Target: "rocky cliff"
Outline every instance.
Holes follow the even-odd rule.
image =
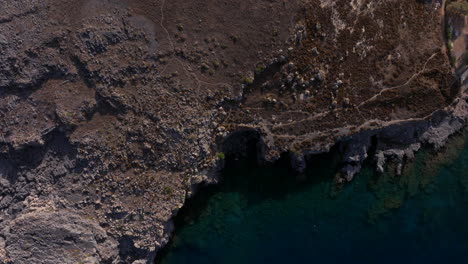
[[[403,165],[423,143],[441,147],[446,139],[466,124],[468,116],[467,70],[462,62],[454,72],[447,49],[444,2],[408,0],[333,0],[271,1],[237,0],[226,1],[70,0],[0,0],[0,263],[143,263],[151,260],[160,248],[166,244],[173,228],[170,220],[199,183],[218,181],[216,171],[220,168],[226,155],[239,152],[252,133],[237,133],[241,131],[252,131],[259,135],[263,143],[259,149],[267,162],[274,160],[284,153],[290,153],[298,171],[304,166],[304,155],[327,151],[338,141],[343,157],[343,174],[337,176],[337,182],[350,181],[372,148],[380,171],[386,159],[396,159]],[[459,31],[467,25],[458,23],[453,27]]]

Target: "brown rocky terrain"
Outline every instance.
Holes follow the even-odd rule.
[[[334,0],[270,1],[236,0],[227,1],[105,0],[72,1],[68,0],[0,0],[0,174],[0,263],[142,263],[153,258],[159,249],[166,244],[173,229],[171,219],[200,182],[217,182],[217,172],[222,166],[224,157],[242,151],[243,131],[260,134],[262,143],[259,150],[269,162],[288,152],[299,170],[304,166],[303,157],[307,154],[327,151],[338,141],[343,155],[343,177],[350,181],[372,146],[376,149],[376,159],[379,170],[387,158],[406,159],[424,142],[439,146],[467,122],[466,70],[454,73],[446,50],[443,3],[438,1],[396,0]]]

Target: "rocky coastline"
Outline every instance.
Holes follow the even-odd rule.
[[[450,136],[463,128],[468,121],[468,67],[462,63],[453,72],[444,37],[444,12],[439,1],[410,1],[388,0],[365,5],[361,1],[313,0],[302,2],[271,1],[268,5],[253,1],[234,1],[225,5],[184,1],[72,1],[0,0],[0,121],[0,263],[151,263],[159,250],[168,243],[174,228],[172,220],[188,198],[195,194],[200,183],[218,183],[224,160],[257,150],[261,162],[273,162],[283,155],[288,155],[292,165],[299,173],[304,169],[307,155],[327,152],[334,146],[338,148],[342,159],[342,172],[336,176],[336,183],[351,181],[367,158],[375,160],[377,170],[382,171],[388,161],[395,161],[400,172],[423,144],[441,148]],[[454,38],[460,37],[466,24],[453,24]],[[396,4],[413,15],[392,7]],[[414,34],[423,30],[424,36]]]

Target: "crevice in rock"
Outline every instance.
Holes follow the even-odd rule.
[[[91,79],[92,75],[90,71],[87,69],[85,64],[80,60],[78,56],[71,56],[71,58],[70,58],[78,72],[79,77],[80,77],[87,86],[88,88],[92,88],[95,89],[95,84]]]
[[[44,84],[48,81],[53,80],[65,80],[67,76],[67,71],[58,67],[54,66],[47,66],[47,72],[34,79],[30,82],[26,84],[21,84],[15,83],[9,84],[5,86],[0,86],[0,99],[8,95],[15,95],[23,99],[27,99],[35,91],[41,89]]]

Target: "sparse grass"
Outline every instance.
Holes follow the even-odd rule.
[[[449,42],[451,40],[453,36],[452,27],[448,24],[447,23],[446,30],[446,37]]]
[[[453,44],[452,40],[453,36],[453,30],[451,26],[447,23],[445,30],[446,38],[447,44],[446,42],[446,47],[447,49],[450,62],[453,65],[455,62],[455,58],[452,56]]]
[[[229,37],[233,43],[235,43],[239,40],[239,36],[235,35],[230,35]]]
[[[226,159],[225,158],[225,154],[222,152],[220,152],[216,154],[216,157],[222,160]]]
[[[173,192],[172,188],[167,186],[164,186],[162,192],[162,194],[167,195],[171,195]]]
[[[179,31],[183,31],[184,30],[184,26],[182,24],[178,24],[177,27],[177,28]]]
[[[447,5],[447,10],[451,12],[458,13],[464,15],[468,15],[468,2],[452,2]]]
[[[448,39],[447,46],[448,54],[450,62],[453,65],[455,62],[455,58],[452,54],[453,46],[453,42],[449,40]]]
[[[220,66],[220,62],[216,60],[212,62],[213,67],[216,69],[218,69]]]
[[[300,153],[295,147],[291,147],[293,148],[290,148],[290,152],[296,154],[296,155],[300,155]]]
[[[257,66],[255,71],[257,75],[258,74],[262,72],[266,69],[265,66],[261,65]]]
[[[279,32],[277,28],[274,28],[272,34],[275,38],[276,37],[279,35]]]
[[[210,68],[207,63],[202,63],[200,66],[201,71],[204,72],[208,71]]]
[[[242,83],[247,84],[245,85],[249,85],[253,84],[253,79],[249,77],[245,77],[242,79]]]

